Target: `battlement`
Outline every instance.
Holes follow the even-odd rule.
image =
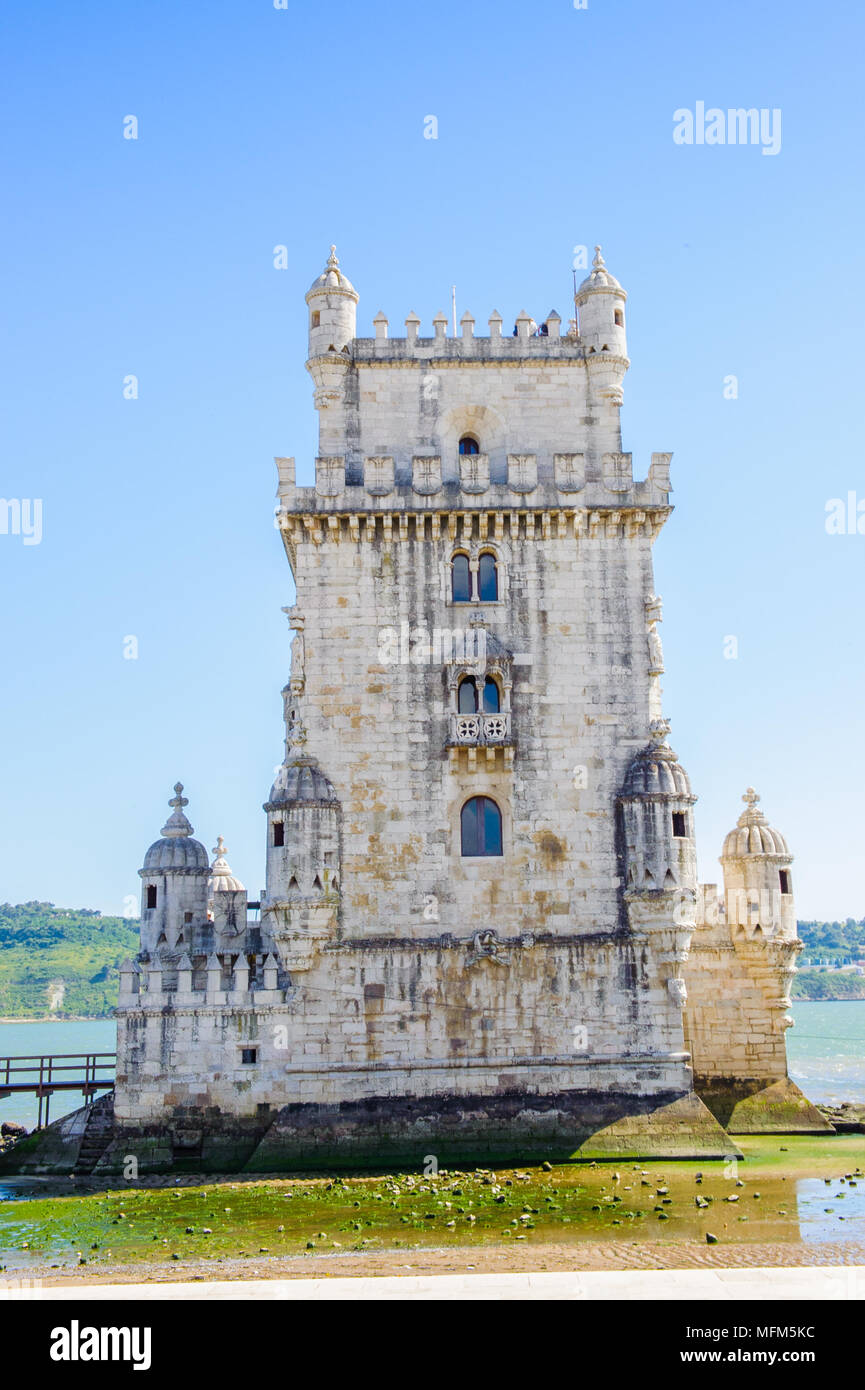
[[[512,333],[503,333],[503,317],[495,310],[488,319],[489,335],[475,335],[475,318],[468,311],[461,317],[459,337],[454,331],[449,337],[447,317],[441,312],[433,321],[433,337],[420,337],[421,319],[412,313],[405,319],[405,337],[389,337],[389,320],[382,312],[375,316],[375,338],[356,337],[347,346],[354,360],[369,362],[384,358],[398,360],[408,357],[439,357],[445,360],[488,357],[500,360],[560,356],[573,359],[585,356],[585,349],[578,332],[576,321],[572,320],[566,335],[561,332],[561,318],[555,311],[540,325],[524,311],[516,319]]]
[[[439,454],[415,455],[405,462],[392,456],[368,456],[352,462],[343,455],[316,458],[316,485],[297,487],[294,458],[276,458],[279,477],[277,523],[281,526],[285,517],[323,514],[410,513],[437,513],[467,510],[494,513],[599,509],[667,509],[669,505],[671,454],[654,453],[646,479],[634,481],[631,453],[609,452],[599,457],[588,453],[510,454],[493,458],[485,454],[443,456]]]
[[[195,970],[188,955],[175,960],[157,958],[140,964],[126,960],[121,967],[118,1011],[138,1010],[155,1011],[225,1006],[252,1007],[285,1003],[288,997],[287,989],[279,987],[279,964],[271,953],[258,962],[259,976],[252,978],[246,953],[227,953],[223,959],[211,954],[203,968]]]

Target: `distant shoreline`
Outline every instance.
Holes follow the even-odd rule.
[[[12,1017],[0,1016],[0,1024],[30,1024],[88,1022],[114,1022],[112,1015],[94,1016],[67,1016],[59,1017],[55,1015],[40,1017]]]

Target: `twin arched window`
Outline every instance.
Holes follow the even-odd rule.
[[[502,827],[501,810],[490,797],[476,796],[467,801],[461,810],[461,856],[466,857],[499,857],[503,855]]]
[[[477,585],[478,589],[478,600],[482,602],[499,602],[498,567],[496,557],[491,551],[483,551],[479,557]],[[452,559],[452,598],[454,602],[472,602],[472,584],[469,557],[463,553],[458,553]]]
[[[463,714],[469,714],[478,713],[478,690],[475,680],[469,677],[465,677],[460,681],[458,689],[458,713]],[[493,677],[487,676],[484,682],[481,700],[483,713],[499,713],[501,708],[501,696],[498,684]]]

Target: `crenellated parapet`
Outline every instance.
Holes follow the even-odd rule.
[[[118,1012],[125,1013],[137,1010],[152,1013],[231,1007],[241,1009],[250,1009],[285,1003],[289,996],[288,988],[280,983],[280,964],[272,952],[252,954],[241,952],[212,953],[208,957],[193,958],[187,952],[179,956],[156,953],[140,961],[125,960],[121,966]]]
[[[635,508],[668,509],[671,453],[654,453],[645,479],[634,479],[632,454],[612,451],[596,456],[586,452],[506,453],[496,471],[487,454],[461,454],[455,451],[452,455],[417,454],[404,461],[388,455],[366,456],[351,464],[345,455],[320,456],[315,461],[315,486],[297,486],[295,459],[277,457],[278,487],[277,525],[290,515],[384,512],[388,511],[434,513],[452,509],[486,511],[535,510],[539,507],[586,509]]]

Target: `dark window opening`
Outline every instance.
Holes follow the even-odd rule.
[[[673,836],[679,838],[687,838],[687,833],[686,813],[673,811],[672,815],[673,829]]]
[[[474,680],[470,678],[465,678],[460,681],[458,692],[458,713],[463,714],[477,713],[478,708],[477,688]]]
[[[459,442],[459,453],[462,455],[478,455],[480,451],[478,440],[469,435],[464,435]]]
[[[273,827],[273,843],[274,847],[280,847],[284,846],[284,822],[274,822]]]
[[[454,602],[469,602],[471,598],[470,573],[468,557],[462,553],[453,557],[452,566],[452,597]]]
[[[193,920],[193,912],[184,912],[184,923],[191,923]]]
[[[788,894],[792,892],[789,871],[783,869],[779,871],[780,888],[781,894]]]
[[[253,1065],[257,1063],[257,1048],[243,1048],[241,1054],[241,1065]]]
[[[618,309],[614,311],[614,319],[616,326],[623,326],[624,322],[623,316],[623,312]]]
[[[157,903],[157,887],[151,885],[147,887],[146,894],[146,905],[148,909],[152,909],[156,907]]]
[[[489,552],[485,552],[480,555],[479,566],[479,599],[484,602],[498,602],[498,584],[497,565],[495,556]]]
[[[311,324],[312,328],[318,328],[320,325],[320,311],[313,311],[311,319]]]
[[[494,678],[487,677],[484,684],[483,691],[483,711],[486,713],[500,713],[500,693],[498,685]]]
[[[503,856],[501,812],[495,802],[487,797],[473,797],[466,803],[461,812],[461,853],[464,857]]]

